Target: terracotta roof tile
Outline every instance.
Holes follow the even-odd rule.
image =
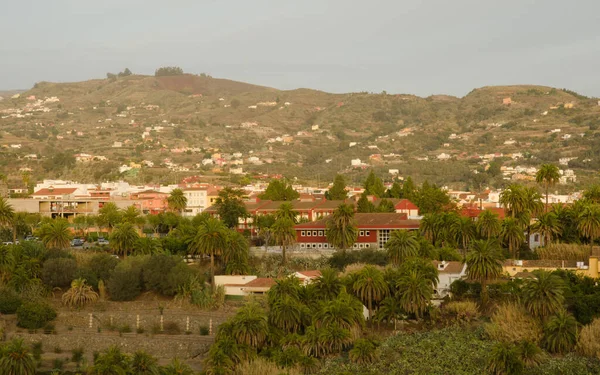
[[[32,194],[33,195],[65,195],[72,194],[78,189],[76,188],[43,188]]]
[[[276,283],[275,279],[271,278],[257,278],[245,284],[244,287],[261,288],[268,288],[272,287]]]
[[[419,229],[419,220],[407,220],[407,215],[404,213],[357,213],[355,216],[356,223],[359,228],[374,229]],[[332,218],[328,217],[327,218],[312,222],[300,224],[295,226],[296,229],[311,228],[321,228],[325,229],[327,221]]]
[[[297,272],[308,278],[313,278],[320,277],[321,275],[321,271],[319,270],[310,270],[306,271],[299,271]]]
[[[443,264],[442,263],[442,262],[433,260],[435,261],[432,261],[434,265],[438,271],[438,273],[459,274],[461,273],[464,267],[464,263],[457,261],[447,261],[446,263],[447,265],[443,268],[445,269],[440,269],[439,265]]]

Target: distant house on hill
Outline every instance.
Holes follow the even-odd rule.
[[[504,105],[511,105],[512,103],[512,101],[510,97],[506,97],[508,98],[503,98],[502,103]]]

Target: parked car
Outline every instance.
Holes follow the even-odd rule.
[[[30,235],[25,237],[24,241],[39,241],[39,238],[34,236],[33,236]]]
[[[76,238],[71,241],[71,246],[74,247],[79,247],[83,246],[84,242],[85,241],[79,238]]]
[[[109,241],[106,239],[102,237],[99,237],[97,242],[99,246],[100,245],[102,246],[106,245],[109,245]]]

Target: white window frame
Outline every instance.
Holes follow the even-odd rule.
[[[306,236],[306,231],[301,231],[301,236],[304,236],[302,237]]]
[[[316,237],[318,236],[318,231],[314,230],[316,231],[312,231],[313,236]]]
[[[365,232],[361,230],[359,233],[359,236],[362,237],[365,235]]]
[[[307,231],[306,234],[307,237],[311,237],[312,235],[311,234],[312,232],[311,231]]]
[[[320,236],[324,236],[324,231],[323,230],[319,230],[318,235]]]
[[[365,236],[370,236],[370,231],[365,231]]]
[[[319,243],[318,246],[318,248],[322,248],[323,247],[322,243]]]
[[[301,243],[300,246],[301,248],[305,248],[306,247],[304,243]]]

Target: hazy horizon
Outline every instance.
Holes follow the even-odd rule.
[[[342,0],[275,3],[265,0],[251,2],[181,1],[166,7],[163,2],[135,0],[124,2],[109,0],[94,4],[68,0],[48,2],[31,0],[7,4],[0,18],[0,90],[29,89],[37,81],[70,82],[105,77],[107,72],[119,72],[127,67],[135,73],[151,75],[158,66],[178,65],[188,73],[206,73],[213,76],[282,89],[309,88],[335,93],[364,91],[414,94],[421,96],[440,94],[463,96],[474,88],[497,85],[529,84],[566,88],[591,96],[600,96],[600,80],[595,63],[600,56],[600,29],[596,27],[600,17],[600,4],[590,0],[581,0],[571,7],[559,1],[512,0],[491,4],[471,0],[416,2],[378,0],[353,4]]]

